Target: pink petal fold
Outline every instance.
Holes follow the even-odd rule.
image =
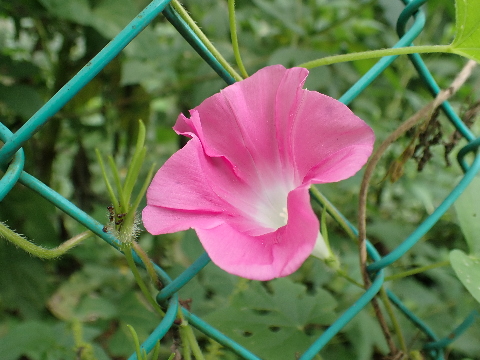
[[[174,127],[175,132],[192,138],[185,147],[176,152],[162,167],[155,176],[147,192],[147,206],[142,213],[145,228],[154,235],[194,228],[212,261],[228,272],[252,279],[265,280],[287,275],[295,271],[311,253],[318,235],[319,225],[309,203],[308,189],[311,184],[340,181],[353,175],[365,164],[373,148],[374,136],[372,130],[343,104],[325,95],[302,89],[308,70],[301,68],[286,69],[280,65],[275,65],[260,70],[250,77],[226,88],[206,100],[190,112],[190,118],[180,114]]]

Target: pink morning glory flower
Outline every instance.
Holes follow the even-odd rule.
[[[366,162],[372,151],[374,138],[372,129],[340,102],[323,94],[301,89],[309,72],[303,68],[285,69],[281,64],[264,68],[248,78],[225,88],[219,93],[208,98],[190,112],[190,118],[180,114],[174,127],[177,133],[191,138],[187,144],[168,159],[155,176],[147,192],[147,205],[143,211],[143,223],[151,234],[164,234],[193,228],[212,261],[225,271],[250,279],[265,280],[288,275],[297,270],[307,257],[311,254],[319,236],[319,222],[310,205],[309,185],[339,181],[354,175]]]

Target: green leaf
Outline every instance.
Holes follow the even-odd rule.
[[[66,324],[51,325],[43,322],[35,321],[27,321],[12,327],[8,333],[0,339],[0,352],[2,360],[17,360],[24,354],[30,359],[34,360],[53,359],[57,360],[70,358],[74,358],[73,347],[73,339]]]
[[[142,343],[150,334],[153,329],[160,323],[161,319],[155,315],[152,311],[146,309],[137,293],[131,292],[124,295],[118,304],[118,311],[121,317],[120,316],[119,328],[108,341],[108,349],[111,354],[119,356],[127,356],[135,351],[134,343],[130,332],[127,327],[127,324],[133,327]]]
[[[471,254],[480,254],[480,178],[476,176],[473,180],[456,201],[454,207],[457,214],[460,226],[465,237]]]
[[[294,5],[289,2],[285,2],[286,6],[279,6],[279,3],[273,4],[269,1],[259,0],[254,0],[253,2],[266,13],[279,21],[286,27],[291,30],[295,33],[301,35],[305,35],[305,29],[298,25],[294,18],[295,12],[293,7]]]
[[[91,12],[89,2],[88,0],[40,0],[40,3],[46,7],[49,12],[61,18],[75,22],[79,24],[86,25],[90,24],[91,16]]]
[[[148,81],[157,76],[158,72],[155,66],[154,62],[146,60],[132,59],[128,59],[122,63],[121,85],[127,85],[138,84],[144,81]]]
[[[450,252],[450,263],[456,274],[459,279],[466,288],[477,301],[480,302],[480,258],[472,255],[468,255],[461,251],[456,249]]]
[[[92,321],[98,319],[111,319],[117,315],[117,310],[115,304],[111,301],[94,294],[89,294],[83,298],[79,305],[76,309],[76,314],[79,319],[84,319],[88,321]]]
[[[112,38],[118,34],[135,16],[138,11],[136,7],[131,0],[121,0],[117,1],[113,0],[105,0],[97,2],[93,10],[92,24],[94,28],[107,38]]]
[[[16,84],[9,86],[7,86],[0,84],[0,104],[3,103],[11,110],[20,115],[23,119],[28,120],[44,103],[44,102],[39,92],[33,87],[28,85]]]
[[[31,80],[41,74],[41,69],[35,64],[31,62],[24,60],[15,60],[8,56],[0,54],[0,68],[2,73],[14,78],[18,81],[20,79],[27,79]]]
[[[20,312],[21,316],[25,318],[37,317],[39,312],[43,309],[44,302],[48,295],[47,275],[41,260],[34,258],[22,250],[14,248],[11,244],[6,243],[4,239],[0,239],[0,264],[3,264],[0,274],[0,297],[3,309],[7,309]]]
[[[388,354],[389,349],[381,329],[377,320],[368,313],[368,310],[364,309],[351,321],[345,329],[346,336],[351,342],[355,350],[356,360],[367,360],[372,359],[375,351],[381,351],[384,355]]]
[[[108,319],[119,313],[118,306],[114,299],[110,299],[102,298],[101,295],[95,297],[91,294],[100,293],[105,284],[111,283],[115,283],[119,275],[113,270],[107,270],[103,269],[99,266],[87,265],[84,269],[73,274],[51,297],[48,302],[49,310],[57,317],[63,320],[69,320],[78,319],[81,321],[91,321],[99,318]]]
[[[259,282],[248,282],[247,287],[234,295],[230,304],[205,316],[206,321],[217,327],[234,339],[261,357],[269,359],[294,359],[297,352],[302,352],[307,349],[321,332],[323,326],[330,324],[335,318],[336,301],[329,293],[322,289],[317,289],[316,295],[308,295],[304,285],[295,283],[286,278],[272,280],[267,286],[271,289],[267,289]]]
[[[480,4],[478,0],[456,0],[456,34],[453,43],[451,44],[453,52],[460,55],[474,60],[480,63]]]

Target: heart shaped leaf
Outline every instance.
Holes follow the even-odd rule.
[[[249,282],[244,289],[235,294],[228,305],[210,313],[204,318],[207,322],[223,330],[226,334],[264,359],[295,359],[295,353],[305,351],[323,331],[326,325],[332,324],[336,317],[336,301],[330,293],[322,289],[317,289],[316,294],[309,294],[305,286],[291,281],[287,278],[279,278],[268,283],[269,290],[259,282]]]

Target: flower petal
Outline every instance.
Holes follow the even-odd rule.
[[[172,156],[157,173],[147,193],[147,206],[143,212],[143,220],[148,231],[157,234],[194,228],[212,261],[226,271],[252,279],[265,280],[288,275],[295,271],[312,252],[319,233],[318,221],[310,205],[308,190],[309,184],[339,181],[353,175],[364,165],[373,148],[374,136],[372,130],[344,105],[327,96],[302,89],[308,70],[301,68],[286,69],[280,65],[263,68],[250,77],[226,88],[190,111],[190,118],[180,115],[174,128],[176,132],[191,138],[187,145]]]
[[[201,165],[202,161],[205,156],[198,138],[193,138],[186,145],[171,156],[158,171],[152,181],[147,191],[147,205],[154,206],[161,206],[175,209],[190,210],[203,210],[209,212],[220,213],[225,210],[223,201],[213,192],[206,178]]]
[[[293,119],[291,133],[292,149],[295,159],[295,165],[299,174],[303,179],[303,183],[323,183],[340,181],[354,175],[365,164],[373,149],[374,134],[371,128],[362,120],[352,113],[348,107],[334,99],[320,93],[304,90],[303,96],[298,106],[297,113]]]
[[[303,68],[287,69],[281,83],[279,85],[276,96],[275,109],[276,133],[278,144],[278,149],[282,161],[283,167],[282,171],[292,172],[292,176],[296,184],[302,183],[302,179],[299,179],[294,163],[294,159],[291,135],[292,121],[297,111],[298,105],[303,95],[304,90],[302,88],[308,74],[308,70]]]
[[[283,130],[277,129],[275,105],[278,100],[277,93],[281,86],[282,100],[286,104],[293,104],[298,92],[303,84],[308,71],[300,68],[287,70],[281,64],[264,68],[243,81],[231,85],[202,102],[198,107],[191,111],[191,119],[180,115],[174,128],[179,133],[190,136],[194,134],[200,138],[206,154],[211,157],[223,156],[234,165],[237,175],[254,187],[264,187],[274,179],[278,179],[280,174],[290,175],[292,171],[284,171],[276,133]]]
[[[147,205],[142,212],[142,220],[145,227],[148,232],[155,235],[170,233],[186,230],[193,227],[212,228],[221,224],[224,222],[220,216],[216,213],[194,211],[190,211],[153,206]]]
[[[199,228],[195,229],[203,246],[215,264],[226,271],[236,275],[256,280],[268,280],[278,277],[286,276],[296,271],[311,253],[316,241],[319,230],[319,223],[310,205],[308,187],[302,187],[290,192],[288,199],[288,224],[273,232],[259,236],[249,236],[234,229],[226,223],[209,229]]]
[[[250,235],[262,234],[266,232],[262,223],[255,219],[262,194],[258,189],[253,189],[236,176],[230,164],[222,157],[210,158],[205,155],[202,145],[196,135],[192,133],[192,138],[184,147],[173,154],[157,172],[147,191],[147,205],[142,215],[145,227],[151,234],[159,234],[183,230],[196,226],[211,227],[211,223],[216,223],[220,220],[229,222],[231,226]]]
[[[160,234],[185,230],[193,226],[202,226],[206,227],[218,225],[219,215],[224,211],[225,205],[212,190],[202,174],[201,159],[203,155],[201,145],[198,139],[194,138],[187,143],[185,147],[173,154],[157,172],[147,191],[147,205],[142,213],[142,219],[146,230],[155,235]]]

